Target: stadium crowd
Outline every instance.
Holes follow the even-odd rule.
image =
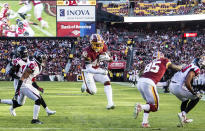
[[[121,4],[115,3],[117,4],[113,3],[107,4],[109,5],[104,4],[102,10],[118,15],[123,16],[162,16],[175,15],[179,15],[196,14],[203,14],[205,9],[204,7],[205,3],[203,2],[199,4],[195,4],[191,2],[186,2],[181,4],[173,3],[145,3],[135,2],[135,4],[134,5],[126,3],[119,3]]]
[[[202,31],[199,36],[191,39],[182,39],[183,32],[173,28],[168,30],[160,29],[144,29],[144,27],[138,28],[139,27],[134,28],[128,24],[125,28],[120,24],[111,25],[104,29],[101,23],[97,27],[101,29],[101,33],[104,39],[107,44],[112,56],[114,61],[126,61],[128,57],[128,50],[133,49],[133,65],[131,66],[131,70],[135,67],[140,70],[150,61],[152,57],[152,53],[157,50],[162,51],[173,63],[178,64],[186,64],[190,62],[195,57],[201,55],[204,51],[205,35]],[[68,76],[80,74],[81,70],[81,66],[80,61],[83,48],[87,46],[89,42],[89,38],[90,37],[86,36],[81,38],[76,39],[54,40],[42,40],[37,38],[33,39],[21,40],[0,40],[0,72],[0,79],[5,73],[6,66],[11,59],[10,54],[20,45],[25,45],[28,49],[31,56],[36,49],[41,50],[48,54],[49,58],[48,60],[47,67],[43,72],[44,75],[60,75],[65,77],[65,72],[67,73],[66,76]],[[69,59],[71,63],[70,69],[68,73],[65,69]]]

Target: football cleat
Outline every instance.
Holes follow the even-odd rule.
[[[114,109],[115,107],[115,105],[107,105],[106,109],[107,107],[107,110]]]
[[[187,119],[187,117],[184,121],[184,123],[189,123],[193,122],[193,119]]]
[[[86,86],[83,85],[81,88],[81,92],[84,93],[86,90]]]
[[[142,128],[149,128],[152,127],[148,124],[150,123],[142,123]]]
[[[140,104],[138,103],[136,103],[134,109],[134,118],[135,120],[138,116],[139,112],[143,111],[142,110],[142,108]]]
[[[41,121],[37,119],[33,119],[31,122],[31,124],[43,124],[43,122],[41,122]]]
[[[48,23],[46,21],[42,20],[41,21],[41,27],[44,28],[49,28]]]
[[[9,110],[11,115],[14,116],[16,116],[15,109],[14,110],[12,105]]]
[[[48,116],[53,115],[57,112],[56,111],[48,110],[47,113]]]
[[[186,119],[186,116],[181,112],[182,113],[178,113],[179,123],[180,121],[180,126],[183,127],[185,123],[184,123]]]

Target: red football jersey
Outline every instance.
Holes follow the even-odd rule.
[[[163,76],[165,72],[168,67],[169,64],[171,64],[170,60],[166,58],[161,58],[159,59],[153,60],[152,62],[147,65],[146,66],[144,70],[144,72],[142,76],[144,78],[148,78],[154,81],[156,85],[159,82]]]
[[[89,59],[89,61],[90,59],[92,63],[94,68],[97,68],[99,65],[99,59],[98,59],[100,54],[105,53],[103,52],[107,52],[108,48],[106,44],[104,44],[103,49],[101,52],[97,52],[93,50],[91,46],[89,46],[86,48],[85,49],[83,52],[83,57],[85,57]]]

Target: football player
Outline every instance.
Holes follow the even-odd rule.
[[[25,46],[21,46],[17,48],[17,51],[16,58],[13,59],[11,64],[12,66],[9,72],[9,74],[14,80],[14,86],[15,92],[17,87],[20,77],[21,77],[24,70],[24,69],[29,61],[33,59],[30,57],[29,59],[28,55],[28,51],[26,47]],[[10,113],[12,116],[16,116],[15,110],[14,108],[22,106],[25,102],[26,98],[25,96],[24,98],[19,105],[16,99],[4,99],[0,100],[0,103],[12,105],[10,108]],[[37,89],[38,90],[43,93],[44,91],[44,89],[39,87],[36,83],[35,80],[34,78],[32,83],[33,87]],[[46,107],[45,104],[43,106],[47,112],[48,115],[52,115],[52,111],[49,110],[47,106]],[[43,98],[42,101],[44,101]]]
[[[10,14],[9,8],[9,4],[7,3],[6,2],[3,6],[2,10],[1,8],[0,17],[0,21],[5,18],[8,19],[8,18]]]
[[[160,81],[164,74],[167,68],[169,68],[179,70],[181,69],[181,67],[173,64],[170,61],[170,60],[164,57],[163,53],[162,53],[158,51],[153,54],[153,61],[147,65],[146,66],[142,75],[139,79],[138,82],[137,87],[141,94],[144,99],[145,99],[146,103],[147,104],[141,105],[143,104],[136,103],[134,110],[134,118],[136,119],[140,111],[144,110],[143,120],[142,125],[143,128],[147,128],[150,127],[148,120],[149,114],[150,112],[154,112],[158,111],[159,101],[159,97],[156,88],[156,84]]]
[[[30,26],[31,23],[26,20],[20,21],[22,20],[18,19],[16,21],[17,26],[16,29],[16,34],[17,32],[18,36],[23,37],[33,37],[35,34],[33,30]]]
[[[132,75],[133,75],[132,78],[133,87],[135,87],[139,78],[139,72],[136,68],[131,72],[133,72]]]
[[[29,62],[25,67],[24,71],[18,83],[15,94],[15,98],[17,99],[17,105],[15,105],[16,103],[13,104],[13,108],[15,108],[22,104],[24,101],[25,97],[27,97],[34,101],[35,101],[33,113],[33,118],[31,122],[33,124],[42,124],[44,123],[39,120],[38,121],[38,116],[40,109],[40,105],[42,105],[45,109],[48,115],[51,115],[56,113],[56,111],[53,111],[49,110],[44,100],[37,89],[33,87],[38,87],[37,82],[36,84],[35,78],[41,73],[42,69],[45,65],[47,59],[47,55],[41,51],[37,51],[34,53],[34,57],[32,61],[29,61]]]
[[[42,12],[44,7],[43,6],[42,2],[39,0],[22,0],[18,3],[21,5],[24,4],[24,6],[23,6],[18,10],[18,14],[24,19],[26,19],[25,17],[27,12],[29,12],[32,8],[31,2],[33,3],[34,9],[34,15],[39,22],[41,23],[41,27],[44,28],[44,27],[48,28],[48,23],[44,20],[42,18]]]
[[[189,123],[193,121],[192,119],[188,119],[186,116],[196,105],[199,101],[201,97],[200,93],[198,92],[196,92],[191,83],[192,83],[193,79],[200,74],[200,68],[204,68],[202,67],[205,66],[205,55],[204,55],[199,58],[194,59],[194,61],[190,64],[183,67],[182,70],[176,73],[171,80],[171,82],[169,86],[170,92],[176,96],[181,102],[182,100],[181,107],[181,112],[177,114],[180,122],[180,126],[182,126],[186,123]],[[197,87],[198,86],[194,87],[197,88]]]
[[[9,70],[9,74],[14,80],[14,90],[16,90],[19,79],[22,75],[22,73],[28,61],[29,61],[28,56],[28,52],[26,47],[24,46],[19,46],[17,49],[15,56],[14,60],[13,58],[11,64],[11,69]],[[2,98],[1,103],[6,104],[12,105],[13,103],[17,103],[17,101],[13,99],[14,100],[8,99],[3,99]],[[11,105],[10,110],[11,115],[16,116],[15,109],[14,111]]]
[[[96,86],[95,81],[97,81],[103,84],[104,84],[104,90],[106,94],[107,98],[108,104],[106,108],[109,110],[109,109],[113,109],[115,108],[112,97],[112,90],[109,77],[108,76],[108,71],[99,67],[100,60],[101,61],[111,61],[111,59],[107,52],[107,46],[104,42],[103,37],[98,34],[92,34],[90,38],[90,46],[89,46],[83,51],[82,58],[82,64],[83,70],[82,68],[83,84],[81,90],[82,92],[86,91],[90,94],[92,95],[96,94],[97,90]]]

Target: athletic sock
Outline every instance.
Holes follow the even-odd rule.
[[[38,119],[38,115],[40,110],[40,106],[35,104],[34,106],[33,113],[33,119]]]
[[[104,85],[104,90],[106,94],[108,103],[108,105],[113,105],[112,94],[112,90],[111,85],[106,85],[105,87]]]
[[[198,98],[194,100],[191,100],[188,104],[186,109],[185,110],[186,114],[187,113],[193,109],[199,101],[199,98]]]
[[[12,105],[13,103],[14,102],[10,99],[3,99],[2,98],[1,103],[6,104]]]
[[[143,116],[143,122],[141,123],[148,123],[148,121],[149,113],[144,113]]]

